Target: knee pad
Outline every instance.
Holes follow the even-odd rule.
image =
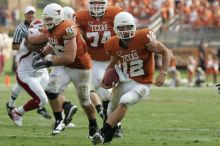
[[[57,93],[53,93],[46,91],[45,92],[49,100],[53,100],[57,98],[59,94]]]
[[[127,106],[133,105],[140,101],[141,97],[138,93],[134,91],[131,91],[127,93],[122,96],[119,102],[119,103],[123,104]]]
[[[97,92],[100,97],[102,101],[106,101],[110,100],[111,95],[110,91],[101,87],[100,86],[97,90]]]

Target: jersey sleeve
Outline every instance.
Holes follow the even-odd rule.
[[[109,44],[109,40],[107,40],[104,45],[104,49],[106,53],[107,54],[111,55],[111,50]]]
[[[64,40],[68,40],[73,38],[76,37],[77,33],[77,28],[75,24],[73,23],[70,22],[72,21],[68,21],[64,24],[63,25],[63,26],[61,30],[62,31],[61,35],[63,39]]]
[[[149,45],[154,44],[157,40],[156,41],[156,36],[154,32],[152,30],[148,29],[143,29],[141,32],[141,36],[139,37],[143,38],[141,40],[145,41],[143,42],[145,45]]]
[[[115,52],[114,49],[115,51],[114,44],[114,37],[109,38],[106,42],[105,41],[104,47],[106,54],[108,54],[114,56],[115,56]]]
[[[83,30],[84,29],[86,28],[87,18],[87,11],[83,9],[84,10],[80,10],[75,13],[75,19],[74,17],[77,27],[78,27]]]
[[[24,32],[23,33],[21,29],[18,28],[20,27],[17,27],[14,34],[13,39],[13,44],[20,44],[21,43],[23,38]]]

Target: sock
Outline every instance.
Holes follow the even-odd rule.
[[[9,106],[11,107],[15,107],[15,101],[22,89],[22,87],[21,87],[17,84],[13,87],[11,96],[9,102]]]
[[[107,111],[108,105],[110,101],[109,100],[107,101],[102,101],[103,110],[104,122],[107,120]]]
[[[103,128],[100,129],[102,130],[100,130],[102,135],[107,135],[108,133],[112,133],[113,128],[112,128],[110,124],[106,123],[105,122]]]
[[[62,116],[62,112],[53,112],[54,116],[56,121],[60,121],[63,120]]]
[[[11,96],[9,100],[9,107],[15,107],[15,103],[16,97]]]
[[[89,126],[98,126],[97,123],[96,119],[91,119],[93,120],[89,120]]]
[[[21,106],[15,109],[18,113],[22,115],[26,112],[23,107],[24,106]]]
[[[97,112],[100,116],[102,119],[103,117],[103,111],[102,113],[103,109],[101,104],[97,104],[99,105],[95,105],[97,106],[95,107]]]
[[[39,111],[40,110],[44,109],[44,107],[38,107]]]

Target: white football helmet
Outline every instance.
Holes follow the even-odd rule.
[[[36,19],[32,21],[29,27],[30,28],[38,29],[42,29],[43,27],[43,21],[40,19]]]
[[[106,10],[108,6],[108,0],[88,0],[88,4],[90,15],[94,17],[100,17],[104,15]]]
[[[60,5],[55,3],[50,3],[52,4],[49,4],[44,8],[42,16],[43,22],[45,26],[47,29],[51,29],[60,24],[64,19],[63,9]]]
[[[41,32],[43,28],[43,21],[40,19],[36,19],[32,21],[28,29],[29,36],[30,35],[37,34]]]
[[[76,12],[70,7],[63,7],[64,16],[64,20],[65,19],[73,20],[73,14]]]
[[[119,37],[117,38],[124,39],[128,39],[134,37],[136,29],[136,25],[134,17],[129,13],[127,12],[121,12],[117,14],[114,19],[114,30],[116,34]],[[125,30],[120,30],[121,26],[122,27],[125,26],[130,26],[129,29]]]

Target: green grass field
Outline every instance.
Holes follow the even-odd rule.
[[[157,88],[153,88],[149,98],[130,108],[127,115],[123,121],[122,121],[124,133],[122,139],[114,139],[111,145],[114,146],[165,146],[163,145],[172,146],[182,145],[191,146],[220,146],[220,98],[215,89],[209,88]],[[10,94],[10,88],[1,87],[0,92],[0,146],[54,146],[58,145],[67,146],[73,145],[78,146],[83,146],[92,145],[89,139],[86,138],[88,130],[87,128],[88,124],[84,113],[80,107],[74,118],[74,123],[76,124],[76,128],[70,129],[66,129],[61,134],[54,137],[50,136],[51,128],[51,124],[53,123],[53,119],[49,120],[43,118],[34,111],[24,114],[23,127],[16,127],[8,117],[6,113],[5,104],[7,101]],[[79,105],[74,93],[71,85],[64,94],[78,105]],[[16,106],[20,105],[29,98],[25,93],[22,93],[17,101]],[[99,124],[101,125],[101,121],[98,117]],[[47,106],[50,111],[51,113],[50,107]]]
[[[130,108],[125,118],[122,122],[124,131],[122,139],[114,139],[111,145],[114,146],[220,146],[220,97],[217,93],[216,88],[166,88],[161,88],[153,87],[149,98]],[[34,111],[29,112],[24,115],[23,123],[23,127],[16,127],[6,114],[5,104],[9,98],[12,85],[7,89],[4,85],[4,74],[0,78],[0,146],[84,146],[93,145],[88,138],[87,140],[88,123],[85,115],[80,107],[73,120],[76,125],[76,128],[70,129],[66,129],[61,134],[54,137],[50,136],[51,129],[51,125],[54,121],[53,119],[49,120],[43,118]],[[75,96],[72,85],[66,90],[65,94],[68,98],[78,105],[79,105],[78,101]],[[21,93],[15,105],[19,106],[30,98],[25,92]],[[6,64],[6,73],[10,73],[10,60]],[[14,83],[14,75],[10,74],[12,83]],[[101,125],[101,119],[97,117],[100,127]],[[52,112],[48,104],[47,107],[52,115]]]

